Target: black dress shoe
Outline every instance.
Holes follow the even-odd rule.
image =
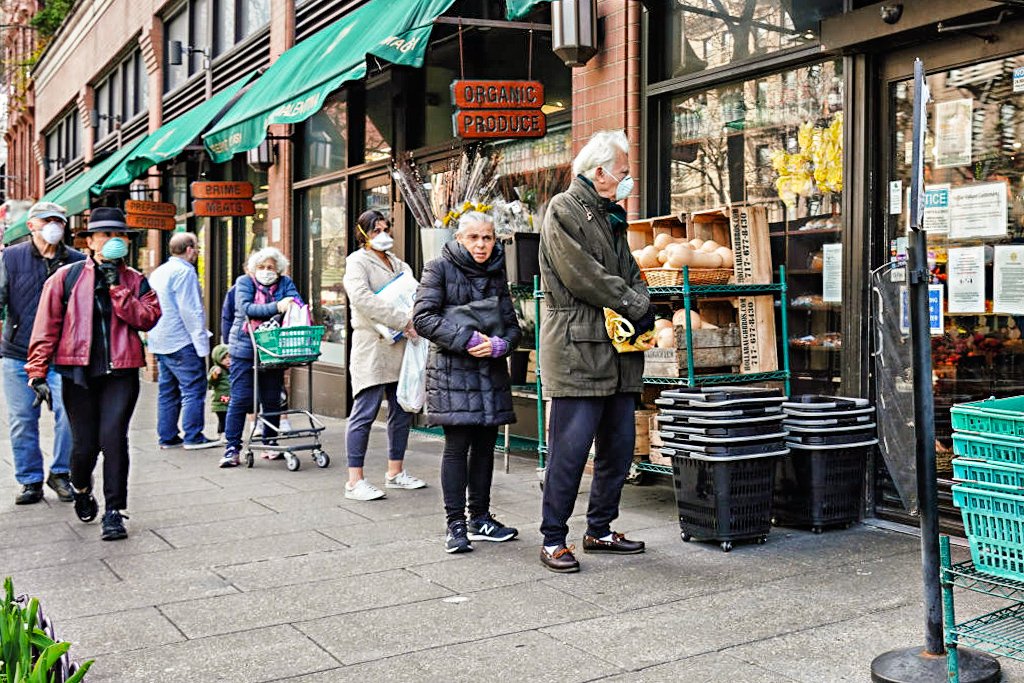
[[[42,482],[27,484],[23,485],[15,500],[15,505],[21,505],[34,504],[40,502],[43,498],[43,493]]]
[[[554,552],[550,553],[542,547],[540,555],[540,560],[549,570],[559,573],[571,573],[580,571],[580,566],[573,554],[575,547],[561,545]]]
[[[583,550],[587,553],[637,554],[645,552],[645,543],[642,541],[633,541],[626,538],[623,534],[612,532],[612,540],[604,540],[588,535],[584,535],[583,544]]]
[[[47,478],[46,483],[57,495],[58,499],[62,502],[73,502],[73,491],[68,473],[55,473],[51,472]]]

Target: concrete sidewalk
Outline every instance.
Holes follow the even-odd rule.
[[[0,576],[13,575],[16,590],[38,596],[77,660],[96,657],[88,682],[211,681],[325,683],[339,681],[668,681],[789,682],[868,681],[872,657],[889,649],[923,643],[919,552],[916,538],[863,525],[822,535],[774,528],[765,546],[740,544],[726,555],[715,544],[681,543],[670,482],[625,489],[618,529],[648,542],[647,554],[627,557],[581,556],[582,573],[555,576],[539,565],[539,489],[534,460],[513,457],[511,473],[495,472],[493,514],[521,530],[520,540],[504,544],[477,543],[473,553],[451,557],[442,551],[444,524],[438,480],[441,441],[414,435],[407,466],[431,485],[423,491],[390,491],[386,500],[364,503],[344,500],[343,422],[331,421],[326,443],[335,463],[321,471],[306,457],[299,472],[287,472],[283,463],[258,460],[255,469],[218,470],[219,451],[160,451],[155,445],[155,385],[145,384],[132,429],[129,540],[101,543],[98,522],[83,524],[48,491],[44,504],[17,508],[6,424],[0,454]],[[959,593],[957,614],[976,615],[1002,605],[975,594]],[[377,431],[368,465],[369,479],[380,485],[385,467],[382,434]],[[579,543],[587,501],[582,495],[572,525],[573,541]],[[1003,659],[1006,681],[1024,681],[1024,666]]]

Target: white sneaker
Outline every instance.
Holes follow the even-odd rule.
[[[390,488],[411,490],[423,488],[427,486],[426,482],[417,478],[408,475],[405,470],[403,470],[393,477],[389,475],[385,475],[385,487]]]
[[[288,432],[292,431],[292,427],[287,417],[281,417],[279,427],[279,432]]]
[[[353,487],[346,481],[344,496],[347,499],[363,501],[369,501],[383,498],[386,496],[385,492],[366,482],[365,479],[360,479]]]

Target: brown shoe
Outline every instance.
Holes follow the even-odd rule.
[[[542,547],[540,555],[541,562],[550,570],[557,573],[571,573],[580,571],[580,566],[573,554],[575,546],[571,545],[567,547],[563,545],[557,548],[553,553],[548,553],[546,549]]]
[[[588,535],[584,535],[583,542],[583,549],[585,553],[637,554],[645,552],[645,543],[642,541],[633,541],[626,538],[623,534],[612,532],[612,540],[604,540]]]

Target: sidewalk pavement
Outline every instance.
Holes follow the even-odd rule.
[[[258,459],[255,469],[218,470],[219,451],[158,450],[155,437],[156,387],[145,382],[131,431],[132,464],[127,541],[101,542],[98,522],[83,525],[49,490],[42,505],[17,507],[6,423],[0,448],[0,576],[13,575],[16,591],[38,596],[77,661],[96,657],[88,682],[210,681],[324,683],[352,681],[726,681],[730,683],[868,681],[871,659],[886,650],[923,643],[919,546],[915,537],[866,525],[822,535],[776,527],[765,545],[739,544],[727,555],[715,545],[680,541],[671,483],[626,487],[617,529],[647,542],[647,554],[626,557],[579,555],[584,569],[578,575],[553,575],[539,564],[539,488],[534,459],[513,456],[509,475],[499,466],[493,481],[493,513],[503,522],[520,528],[520,540],[502,544],[476,543],[474,553],[455,556],[442,552],[444,526],[438,474],[441,441],[420,435],[411,439],[407,468],[431,485],[420,491],[389,490],[387,499],[367,503],[344,500],[343,421],[329,421],[326,444],[335,462],[323,471],[304,456],[300,472],[288,472],[283,463]],[[374,432],[367,478],[381,486],[386,464],[382,429]],[[982,595],[958,593],[958,614],[977,615],[1002,605]],[[579,544],[587,503],[582,493],[571,526],[572,540]],[[1002,659],[1007,681],[1024,681],[1023,665]]]

